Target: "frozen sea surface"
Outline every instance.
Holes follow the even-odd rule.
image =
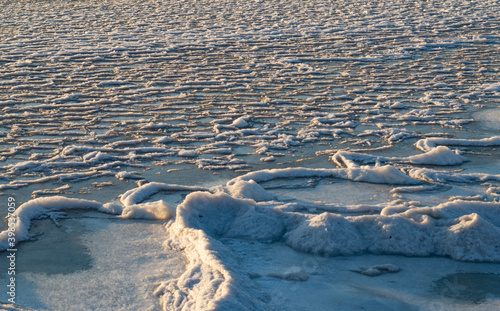
[[[165,279],[178,276],[184,269],[183,257],[176,252],[170,251],[163,247],[164,231],[161,224],[142,221],[126,221],[105,217],[98,213],[79,211],[69,213],[57,221],[57,227],[52,220],[45,219],[34,222],[32,232],[36,237],[35,241],[19,245],[17,253],[16,269],[19,273],[16,281],[17,297],[16,304],[32,310],[159,310],[158,299],[151,294],[157,284]],[[3,255],[1,259],[3,267],[7,259]]]
[[[0,297],[5,309],[78,310],[91,304],[95,310],[293,310],[366,309],[391,310],[491,310],[500,308],[498,285],[500,270],[500,73],[500,10],[496,1],[257,1],[10,1],[0,0],[0,194],[6,204],[10,196],[16,199],[17,281],[17,305],[7,305],[7,295]],[[8,231],[0,232],[0,249],[8,249]],[[106,294],[95,290],[94,284],[106,285]],[[2,283],[7,282],[7,273],[0,272]],[[7,271],[7,256],[0,260]],[[0,215],[7,216],[7,208],[1,208]]]

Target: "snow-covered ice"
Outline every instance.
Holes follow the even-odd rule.
[[[18,253],[18,303],[13,305],[0,296],[0,309],[79,310],[85,307],[97,310],[353,310],[491,310],[500,309],[500,193],[499,74],[500,12],[496,1],[307,1],[158,1],[14,1],[0,0],[0,196],[16,198],[15,231]],[[6,221],[0,234],[0,250],[10,249]],[[66,254],[57,258],[44,248]],[[8,277],[0,273],[2,285]]]

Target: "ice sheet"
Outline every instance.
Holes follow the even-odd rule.
[[[0,191],[3,198],[16,198],[16,234],[19,250],[44,246],[43,238],[31,242],[47,217],[57,225],[47,237],[60,240],[68,234],[60,229],[74,230],[66,256],[55,269],[63,273],[42,274],[28,261],[23,283],[20,298],[27,308],[65,310],[91,304],[97,309],[130,309],[223,310],[350,309],[354,308],[450,310],[499,309],[497,291],[483,288],[462,289],[474,280],[496,285],[499,260],[500,139],[498,135],[499,55],[499,13],[496,1],[326,1],[168,1],[0,1]],[[99,217],[91,221],[85,217],[63,220],[63,214],[83,210]],[[185,267],[173,264],[162,255],[177,253],[186,257]],[[302,261],[324,262],[326,269],[311,271]],[[89,278],[106,286],[106,296],[92,290]],[[0,249],[7,249],[7,221],[0,232]],[[76,296],[65,290],[72,284],[79,285]],[[58,259],[41,253],[40,257],[56,263]],[[463,301],[449,291],[471,299]]]
[[[16,305],[31,310],[80,310],[84,309],[107,310],[155,310],[159,308],[158,299],[152,294],[159,282],[179,275],[184,269],[183,258],[178,253],[169,251],[162,247],[165,231],[161,224],[141,221],[126,221],[103,217],[98,214],[74,212],[59,220],[57,228],[50,220],[35,220],[35,228],[31,231],[37,234],[37,240],[19,245],[17,253],[17,267],[16,284],[17,294]]]

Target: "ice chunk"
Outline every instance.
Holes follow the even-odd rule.
[[[484,84],[483,87],[484,90],[489,91],[496,92],[500,92],[500,83],[492,83],[488,84]]]
[[[411,178],[400,170],[390,165],[381,166],[372,168],[358,168],[348,169],[347,174],[347,179],[355,181],[360,181],[372,183],[389,184],[415,184],[419,182]]]
[[[115,158],[107,154],[100,151],[93,151],[83,156],[83,160],[86,162],[95,164],[96,163],[100,163],[111,160],[115,159]]]
[[[282,273],[270,273],[266,276],[271,277],[285,280],[290,281],[298,281],[303,282],[308,280],[309,278],[309,274],[301,268],[299,267],[293,267]]]
[[[455,165],[460,164],[468,160],[457,152],[459,151],[451,151],[448,147],[444,146],[438,146],[423,154],[411,156],[407,158],[408,162],[416,164],[437,165]]]
[[[468,261],[500,261],[500,228],[485,220],[481,216],[476,213],[472,213],[458,218],[457,223],[452,225],[448,230],[440,232],[441,236],[437,245],[441,253],[449,255],[454,259]]]
[[[395,273],[400,271],[401,269],[398,267],[392,264],[384,264],[380,265],[376,265],[372,267],[368,268],[363,268],[351,270],[351,271],[363,274],[369,276],[378,276],[387,273]]]
[[[249,117],[244,116],[239,118],[238,118],[233,121],[231,125],[238,128],[244,128],[249,126],[248,122],[249,118]]]
[[[272,156],[268,157],[264,157],[260,158],[260,161],[263,162],[272,162],[276,160],[276,158]]]
[[[160,137],[154,140],[153,142],[158,144],[165,143],[170,143],[174,141],[174,139],[173,139],[169,136],[162,136],[164,137]]]
[[[304,220],[297,228],[285,234],[286,243],[294,248],[305,252],[318,253],[332,255],[342,255],[351,254],[363,251],[366,247],[362,238],[354,226],[345,218],[337,214],[329,213],[323,213],[312,218]]]
[[[115,176],[118,180],[135,179],[143,179],[143,177],[137,174],[140,174],[137,172],[130,172],[122,171],[117,173],[116,172]]]
[[[180,150],[179,150],[177,155],[181,157],[184,157],[193,158],[197,156],[197,152],[195,150],[191,150],[184,149]]]
[[[344,166],[350,168],[359,167],[360,164],[400,163],[424,165],[440,165],[444,166],[449,165],[458,165],[468,160],[466,158],[460,155],[458,151],[453,151],[445,146],[438,146],[430,149],[423,154],[406,157],[384,157],[352,152],[340,151],[336,152],[330,159],[340,167]]]
[[[251,199],[257,201],[266,201],[273,200],[275,197],[261,186],[252,180],[247,181],[243,180],[239,180],[235,182],[227,185],[230,195],[237,198],[242,198]]]
[[[428,138],[420,140],[414,145],[419,149],[425,152],[430,151],[439,145],[454,146],[500,146],[500,136],[494,136],[494,137],[479,139],[458,139],[442,138],[438,137],[434,138]]]
[[[162,200],[158,201],[131,205],[125,207],[121,213],[121,217],[126,218],[151,219],[162,219],[164,220],[172,218],[175,214],[175,208]]]

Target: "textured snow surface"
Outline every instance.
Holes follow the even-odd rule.
[[[497,1],[368,1],[328,0],[140,1],[22,1],[0,0],[0,194],[16,196],[16,242],[34,243],[33,221],[46,217],[57,223],[62,211],[94,210],[120,222],[164,220],[164,247],[178,252],[185,257],[185,269],[170,277],[161,275],[148,283],[149,293],[165,310],[329,310],[333,299],[339,308],[454,310],[498,310],[498,296],[489,296],[473,304],[455,304],[427,295],[383,289],[360,278],[395,278],[409,270],[406,262],[425,256],[432,264],[444,259],[463,267],[477,263],[483,269],[500,265],[500,138],[498,130],[500,11]],[[339,268],[339,281],[332,296],[325,282],[336,277],[329,272],[313,273],[296,261],[318,258],[338,265],[345,257],[355,262],[371,256],[400,259],[396,262],[370,262],[363,266]],[[67,293],[46,290],[43,297],[49,309],[70,301]],[[9,249],[7,230],[0,233],[0,250]],[[431,272],[423,272],[418,282],[432,283]],[[267,250],[279,255],[257,263]],[[277,301],[269,288],[284,288]],[[363,305],[368,297],[378,297],[375,305]],[[57,278],[46,280],[56,291]],[[276,263],[296,260],[289,268]],[[44,283],[43,276],[30,276]],[[158,262],[153,251],[151,263]],[[277,268],[266,272],[268,264]]]

